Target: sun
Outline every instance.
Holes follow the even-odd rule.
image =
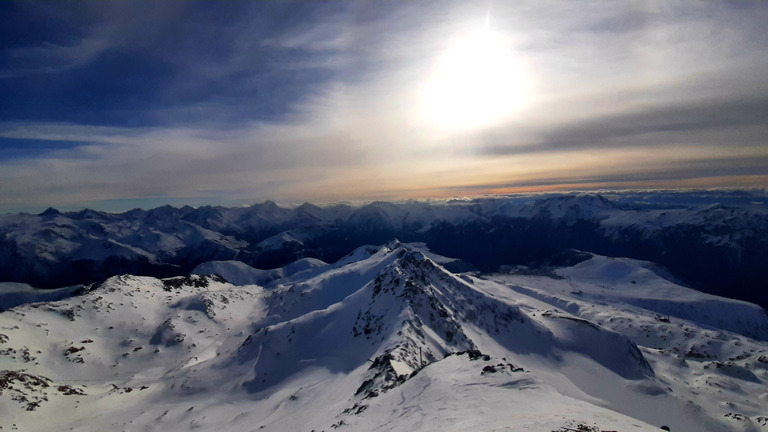
[[[525,103],[529,87],[529,79],[521,63],[516,57],[507,40],[503,35],[484,29],[449,41],[437,59],[434,67],[422,90],[422,114],[429,123],[442,128],[457,129],[473,129],[498,123],[513,114]]]

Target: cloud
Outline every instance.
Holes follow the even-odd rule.
[[[6,54],[11,67],[0,72],[0,79],[12,78],[38,74],[54,74],[63,72],[71,69],[86,66],[110,46],[106,40],[97,38],[79,40],[75,45],[66,46],[60,45],[48,45],[31,48],[18,49],[12,50]]]
[[[334,184],[335,178],[349,179],[350,173],[359,170],[358,165],[365,160],[350,138],[326,128],[308,128],[304,125],[253,124],[241,129],[229,131],[170,128],[121,128],[50,124],[2,126],[1,137],[82,143],[74,147],[62,146],[61,150],[50,151],[43,157],[19,158],[2,162],[0,193],[6,206],[50,203],[69,204],[86,201],[155,196],[207,198],[227,189],[230,201],[235,195],[244,200],[275,198],[286,196],[298,197],[296,192],[324,184]]]
[[[43,140],[63,145],[0,161],[0,196],[7,208],[102,202],[154,200],[233,203],[269,199],[318,201],[407,197],[455,190],[608,183],[681,181],[683,177],[722,179],[757,175],[765,165],[768,116],[768,83],[765,79],[768,8],[752,3],[741,9],[727,3],[675,5],[660,3],[485,2],[226,3],[214,5],[194,2],[80,2],[35,41],[0,49],[5,66],[0,71],[0,92],[9,96],[0,103],[0,140]],[[469,130],[426,122],[421,101],[424,86],[453,38],[484,25],[487,16],[490,28],[502,34],[526,76],[523,108],[494,124]],[[52,17],[65,8],[50,5]]]
[[[529,135],[537,135],[526,142],[515,142],[514,132],[489,133],[479,139],[484,141],[482,153],[496,155],[535,152],[549,152],[566,150],[653,146],[661,143],[680,146],[695,146],[709,144],[740,146],[764,145],[768,130],[768,98],[767,94],[749,98],[725,100],[688,101],[684,103],[666,104],[638,108],[629,112],[613,113],[558,125],[548,125],[536,131],[529,131]]]

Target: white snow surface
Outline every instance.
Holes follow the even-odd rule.
[[[253,283],[255,269],[229,261],[206,263],[200,274],[162,280],[127,275],[113,277],[98,286],[71,292],[59,300],[20,305],[0,313],[0,426],[1,430],[260,431],[657,431],[664,424],[674,431],[768,431],[768,316],[761,307],[700,293],[668,281],[652,263],[597,256],[548,277],[511,274],[452,274],[439,264],[450,260],[430,253],[424,246],[393,243],[379,247],[363,246],[335,264],[305,261],[283,268],[284,273],[269,281],[269,290]],[[3,285],[4,292],[32,289]],[[201,274],[210,271],[236,284]]]
[[[220,275],[229,283],[240,286],[245,285],[266,285],[273,281],[287,277],[304,271],[326,266],[328,265],[321,260],[314,258],[303,258],[285,266],[270,270],[257,269],[239,261],[230,260],[224,261],[212,261],[200,264],[189,273],[191,274],[204,275]]]
[[[303,246],[304,234],[298,231],[288,231],[281,232],[262,241],[257,244],[257,250],[267,251],[270,250],[278,250],[286,247],[295,246]]]
[[[0,311],[6,310],[16,306],[29,303],[60,300],[70,296],[73,292],[82,287],[82,285],[46,290],[36,288],[24,283],[10,282],[0,282]]]

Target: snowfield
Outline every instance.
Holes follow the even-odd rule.
[[[651,262],[589,254],[583,262],[536,276],[520,269],[506,273],[453,273],[444,268],[454,260],[431,253],[424,244],[393,243],[361,247],[332,265],[308,258],[278,269],[260,270],[235,261],[214,261],[199,265],[189,276],[162,279],[122,275],[98,284],[74,287],[43,294],[28,286],[6,284],[0,287],[0,389],[0,430],[157,431],[179,430],[226,431],[658,431],[662,425],[673,431],[768,431],[768,313],[757,305],[698,292],[680,285]]]

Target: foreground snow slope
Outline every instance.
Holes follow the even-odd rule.
[[[170,430],[295,431],[496,430],[514,431],[619,430],[658,430],[663,424],[675,431],[768,431],[768,315],[755,305],[702,294],[669,282],[651,263],[597,256],[547,277],[517,274],[455,275],[440,265],[451,261],[426,251],[423,245],[404,245],[395,241],[383,247],[362,247],[336,263],[300,262],[272,275],[265,286],[247,284],[252,271],[230,262],[211,263],[200,270],[244,278],[235,286],[219,276],[194,275],[163,280],[147,277],[117,276],[58,301],[27,304],[0,313],[0,426],[5,430]]]

